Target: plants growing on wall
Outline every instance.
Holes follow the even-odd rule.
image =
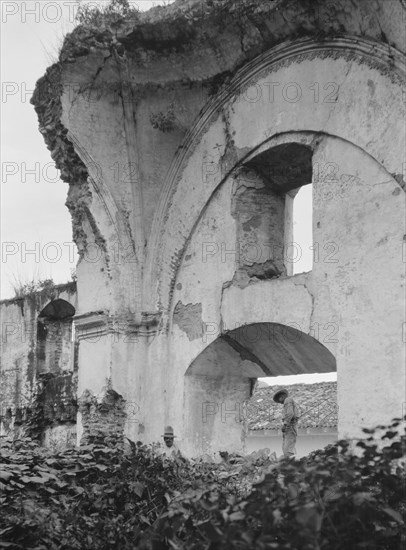
[[[166,111],[167,112],[160,111],[156,113],[151,113],[150,117],[150,121],[153,128],[161,131],[165,133],[173,131],[176,127],[178,123],[175,113],[175,108],[173,103],[171,103]]]
[[[14,281],[11,283],[14,294],[14,298],[22,298],[33,295],[38,292],[46,291],[50,291],[56,286],[52,278],[33,278],[29,280],[24,281],[21,277],[14,277]]]
[[[129,0],[111,0],[107,5],[103,3],[95,6],[94,3],[89,4],[79,1],[79,7],[76,15],[76,19],[79,24],[89,27],[95,27],[95,28],[117,24],[125,18],[128,20],[137,20],[138,18],[139,11],[135,4],[130,4]]]

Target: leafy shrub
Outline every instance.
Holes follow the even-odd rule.
[[[120,23],[125,19],[130,20],[137,20],[139,16],[139,9],[135,6],[131,6],[129,0],[111,0],[107,5],[95,6],[94,5],[80,4],[76,15],[76,19],[78,23],[86,27],[96,28],[113,26]]]
[[[337,550],[341,549],[400,550],[402,542],[406,542],[404,529],[405,499],[405,467],[398,461],[404,453],[405,437],[397,440],[380,450],[374,436],[374,430],[366,430],[370,438],[358,442],[358,449],[364,449],[360,456],[349,451],[349,442],[342,441],[299,461],[284,461],[263,476],[246,498],[238,499],[217,489],[207,488],[199,494],[182,494],[170,504],[163,517],[166,521],[160,535],[170,541],[173,548],[194,550],[213,549],[258,549]],[[395,420],[383,436],[387,440],[394,439],[401,420]]]
[[[162,461],[147,452],[146,447],[134,445],[130,453],[125,454],[120,446],[90,445],[53,454],[42,449],[29,440],[2,446],[2,465],[0,479],[4,484],[2,495],[2,505],[7,507],[6,514],[0,523],[3,537],[17,544],[16,548],[95,548],[133,548],[132,543],[142,532],[157,516],[163,506],[168,485],[177,484],[174,470],[163,466]]]
[[[134,543],[140,540],[164,511],[173,493],[187,489],[192,490],[202,484],[215,483],[216,479],[209,464],[201,463],[195,468],[191,462],[180,460],[173,462],[162,458],[152,448],[131,442],[128,448],[124,449],[119,438],[109,437],[108,444],[94,444],[54,453],[38,446],[36,442],[27,438],[10,442],[2,442],[0,462],[0,502],[2,509],[0,520],[0,535],[5,542],[13,544],[12,548],[43,549],[134,549]],[[154,535],[150,533],[147,539]]]
[[[51,290],[56,286],[52,278],[44,278],[46,279],[38,278],[39,279],[34,278],[31,280],[23,282],[23,280],[15,277],[12,286],[14,293],[14,298],[23,298],[34,294],[42,291]]]
[[[54,454],[27,440],[2,444],[0,477],[2,514],[0,520],[1,547],[19,549],[77,549],[204,550],[248,550],[255,549],[302,550],[399,550],[405,541],[404,524],[404,491],[405,473],[402,461],[405,438],[396,436],[400,420],[395,420],[384,432],[381,441],[376,439],[377,432],[366,429],[367,439],[358,442],[359,453],[351,453],[348,441],[341,441],[303,459],[278,462],[260,454],[245,457],[229,456],[220,464],[199,460],[192,461],[163,459],[149,446],[131,443],[125,448],[113,437],[108,444],[95,444]]]
[[[153,128],[161,131],[165,133],[173,131],[177,125],[177,121],[176,117],[173,103],[171,103],[168,108],[167,112],[160,111],[156,113],[151,113],[150,118],[150,122]]]

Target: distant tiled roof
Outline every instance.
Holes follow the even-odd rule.
[[[289,391],[289,396],[293,398],[299,407],[300,417],[298,424],[298,428],[319,428],[332,427],[336,428],[337,424],[337,393],[336,382],[322,382],[313,384],[299,384],[284,386],[277,386],[259,387],[255,392],[249,401],[247,406],[248,426],[249,430],[272,430],[280,428],[282,424],[282,406],[273,401],[273,396],[275,392],[284,387]]]

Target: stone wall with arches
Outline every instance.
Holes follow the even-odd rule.
[[[75,282],[48,288],[42,291],[18,298],[1,301],[0,308],[2,327],[2,337],[0,400],[0,422],[1,436],[13,435],[17,436],[25,432],[47,446],[58,448],[75,445],[76,441],[76,425],[77,347],[73,330],[73,319],[78,304]]]
[[[238,252],[238,234],[236,221],[232,214],[233,178],[226,181],[214,196],[191,237],[174,285],[171,330],[172,363],[182,372],[194,355],[226,331],[252,323],[269,322],[281,323],[312,335],[331,351],[337,362],[340,430],[348,435],[356,433],[356,427],[366,422],[379,422],[385,408],[392,417],[401,412],[402,389],[396,390],[396,380],[402,381],[403,350],[399,340],[402,329],[403,286],[402,245],[405,210],[404,195],[396,181],[373,159],[363,151],[351,144],[335,137],[319,135],[312,162],[324,162],[327,157],[332,166],[344,168],[331,179],[314,178],[313,236],[314,258],[312,271],[294,276],[271,273],[267,276],[252,275],[243,285],[236,275],[241,258]],[[396,403],[389,413],[386,395],[397,393]],[[170,410],[182,409],[178,399],[174,396]],[[295,139],[315,140],[315,136],[298,134]],[[356,398],[348,400],[350,390]]]
[[[164,425],[172,424],[191,454],[197,419],[189,420],[185,403],[205,397],[203,390],[190,395],[190,368],[203,353],[230,332],[244,326],[265,323],[286,326],[325,347],[335,359],[338,376],[339,430],[342,436],[358,436],[362,427],[402,414],[404,387],[403,305],[404,301],[405,179],[405,80],[404,3],[399,0],[360,1],[282,0],[267,2],[214,3],[203,10],[200,0],[193,0],[144,13],[136,23],[123,22],[120,29],[107,30],[102,44],[92,36],[92,30],[80,28],[66,40],[58,63],[39,81],[33,102],[39,116],[41,130],[70,187],[68,203],[81,256],[77,271],[79,300],[75,323],[79,343],[78,397],[103,403],[113,392],[120,404],[120,430],[133,439],[153,441],[160,437]],[[293,240],[292,210],[298,188],[311,184],[313,189],[313,265],[311,271],[293,275],[292,263],[298,250]],[[228,370],[227,381],[215,395],[227,397],[233,376]],[[78,415],[78,434],[88,428]],[[89,246],[100,252],[96,260],[88,253]]]
[[[254,323],[243,325],[232,330],[224,331],[195,358],[185,373],[184,396],[183,402],[184,414],[184,451],[190,455],[211,454],[219,450],[242,452],[246,451],[246,436],[248,429],[247,407],[254,390],[257,378],[295,374],[330,372],[336,371],[336,362],[332,353],[322,344],[313,337],[291,326],[277,323]]]
[[[196,132],[192,132],[182,151],[184,162],[178,164],[177,169],[166,182],[167,194],[162,194],[163,210],[154,239],[159,240],[153,262],[161,280],[161,301],[166,304],[171,298],[175,268],[172,259],[182,253],[192,231],[217,188],[231,172],[270,145],[265,144],[273,139],[284,141],[283,134],[295,132],[308,132],[314,140],[313,147],[318,148],[319,134],[340,138],[361,149],[379,163],[387,171],[386,180],[403,178],[403,163],[405,146],[403,89],[405,74],[403,60],[399,59],[399,65],[389,72],[390,59],[384,49],[377,55],[371,53],[377,45],[342,39],[321,44],[308,41],[281,46],[256,59],[235,76],[233,84],[205,108],[204,118],[195,122]],[[321,74],[327,84],[336,83],[335,96],[316,97],[313,88]],[[287,102],[283,93],[275,93],[280,88],[298,80],[304,93]],[[332,161],[319,155],[316,167],[319,179],[329,181]],[[261,90],[255,101],[247,100],[243,93],[250,87]],[[340,165],[340,173],[345,173],[345,167]]]

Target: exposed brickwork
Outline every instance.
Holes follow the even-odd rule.
[[[234,283],[240,286],[246,286],[252,277],[263,279],[276,277],[286,274],[283,257],[284,243],[284,219],[285,199],[273,191],[270,186],[258,172],[251,170],[248,172],[242,171],[237,183],[232,202],[232,214],[237,222],[237,241],[236,245],[237,251],[236,272],[234,278]]]
[[[0,419],[1,433],[17,436],[26,430],[41,441],[44,436],[44,431],[48,428],[71,426],[76,423],[76,375],[74,371],[74,344],[72,340],[72,316],[61,319],[54,318],[61,307],[63,316],[68,311],[70,315],[75,311],[76,301],[76,283],[71,283],[64,285],[60,285],[16,299],[6,300],[0,303],[0,308],[3,325],[0,379]],[[44,316],[44,311],[50,313],[51,317]],[[63,438],[61,428],[59,436]]]
[[[121,395],[111,389],[108,388],[100,402],[88,389],[83,393],[79,400],[79,411],[82,416],[82,421],[83,433],[80,444],[87,444],[105,440],[105,438],[111,436],[117,438],[123,438],[124,426],[126,418],[125,407],[125,401]]]
[[[42,441],[44,434],[44,430],[49,427],[53,427],[65,424],[76,424],[76,418],[77,409],[76,400],[76,380],[73,374],[69,373],[64,375],[55,375],[51,373],[37,375],[37,386],[31,414],[27,415],[27,429],[31,436]]]

